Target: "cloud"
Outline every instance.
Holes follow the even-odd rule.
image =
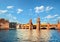
[[[49,6],[44,7],[46,6],[38,6],[34,8],[35,12],[38,13],[46,11],[47,12],[53,9],[55,7]]]
[[[56,15],[49,15],[44,18],[50,19],[48,18],[54,18],[58,16],[58,14],[54,14]]]
[[[53,18],[53,16],[49,15],[44,18]]]
[[[39,13],[44,11],[44,6],[38,6],[40,7],[36,7],[34,8],[36,13]]]
[[[37,18],[34,18],[35,22]]]
[[[16,19],[18,18],[12,15],[13,14],[8,14],[7,16],[10,22],[17,22],[18,20]]]
[[[14,17],[12,18],[16,20],[18,18]]]
[[[15,6],[7,6],[7,9],[11,9]]]
[[[11,19],[11,18],[15,20],[16,19],[18,19],[16,17],[11,14],[6,15]]]
[[[24,10],[20,9],[17,9],[17,12],[18,14],[22,12]]]
[[[46,9],[46,11],[49,11],[53,9],[53,7],[49,6],[47,6]]]
[[[55,14],[54,17],[59,16],[58,14]]]
[[[4,14],[9,10],[0,10],[0,14]]]
[[[56,18],[60,19],[60,15],[59,17]]]
[[[57,19],[53,19],[52,21],[57,21]]]

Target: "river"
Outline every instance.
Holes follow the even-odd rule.
[[[44,29],[43,31],[43,29],[39,31],[34,29],[33,30],[25,29],[18,29],[16,30],[0,30],[0,42],[60,42],[60,30],[48,30]]]

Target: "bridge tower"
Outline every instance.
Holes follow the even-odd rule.
[[[57,29],[60,29],[60,23],[58,19]]]
[[[49,31],[50,27],[50,23],[47,23],[47,28]]]
[[[32,30],[33,28],[32,18],[31,20],[30,18],[29,25],[29,30]]]
[[[37,19],[36,30],[40,30],[40,18],[38,17]]]

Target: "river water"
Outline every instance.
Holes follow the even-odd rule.
[[[27,29],[18,29],[16,30],[0,30],[0,42],[60,42],[60,30],[45,30],[47,29],[43,30],[43,29],[39,31],[40,30],[34,30],[36,29],[31,30]]]

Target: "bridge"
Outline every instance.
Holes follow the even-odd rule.
[[[59,20],[57,24],[52,24],[48,23],[44,24],[41,24],[40,18],[38,17],[36,21],[36,24],[34,24],[33,25],[32,20],[31,18],[27,24],[19,24],[19,25],[15,23],[9,23],[9,21],[2,19],[0,19],[0,29],[5,29],[14,28],[18,29],[17,28],[23,29],[27,29],[31,30],[34,29],[38,30],[43,29],[60,29],[60,24]]]
[[[28,30],[37,29],[37,30],[44,29],[60,29],[60,24],[59,20],[57,24],[49,24],[51,23],[44,24],[40,24],[40,18],[37,18],[37,23],[34,25],[33,26],[32,20],[31,18],[28,24],[21,25],[21,27],[19,28],[26,29],[30,29]]]

